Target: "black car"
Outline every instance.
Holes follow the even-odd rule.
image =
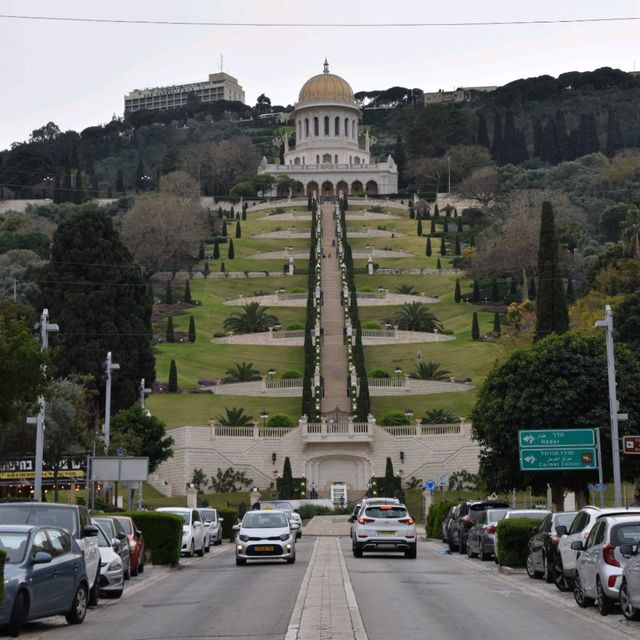
[[[474,501],[464,501],[458,505],[455,517],[450,522],[448,533],[448,544],[451,551],[458,551],[461,553],[466,553],[466,543],[469,529],[475,524],[480,514],[487,509],[502,508],[509,508],[509,504],[501,500],[478,500]]]
[[[526,563],[527,574],[532,578],[542,578],[549,583],[553,582],[554,569],[558,558],[558,551],[557,546],[561,537],[557,531],[557,527],[562,526],[569,528],[577,512],[549,513],[541,522],[537,531],[530,539],[528,543],[529,550]]]
[[[445,516],[442,521],[441,527],[442,533],[442,542],[447,543],[448,541],[448,532],[451,521],[454,519],[456,511],[458,505],[456,505],[451,507]]]

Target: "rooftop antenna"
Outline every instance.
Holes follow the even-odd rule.
[[[223,70],[223,55],[221,52],[220,57],[220,71],[222,74]]]

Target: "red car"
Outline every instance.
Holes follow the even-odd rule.
[[[145,547],[144,538],[141,531],[137,528],[132,518],[128,516],[111,516],[121,523],[129,539],[130,545],[130,558],[131,576],[136,576],[144,571],[144,565]]]

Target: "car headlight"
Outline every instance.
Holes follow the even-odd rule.
[[[134,549],[136,548],[138,544],[136,540],[131,540],[130,543],[131,548]]]
[[[241,541],[246,542],[248,542],[250,537],[244,534],[240,534],[238,537]]]
[[[120,558],[115,558],[109,565],[108,570],[118,570],[122,568],[122,562]]]
[[[281,541],[285,541],[289,539],[290,538],[290,534],[288,533],[284,533],[279,536],[279,537]]]

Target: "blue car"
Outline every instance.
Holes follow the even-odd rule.
[[[79,547],[66,530],[50,526],[0,525],[0,549],[6,553],[4,572],[4,605],[0,610],[0,625],[6,625],[9,636],[17,637],[24,622],[55,615],[64,615],[69,624],[79,624],[83,622],[87,609],[89,588],[84,559]]]

